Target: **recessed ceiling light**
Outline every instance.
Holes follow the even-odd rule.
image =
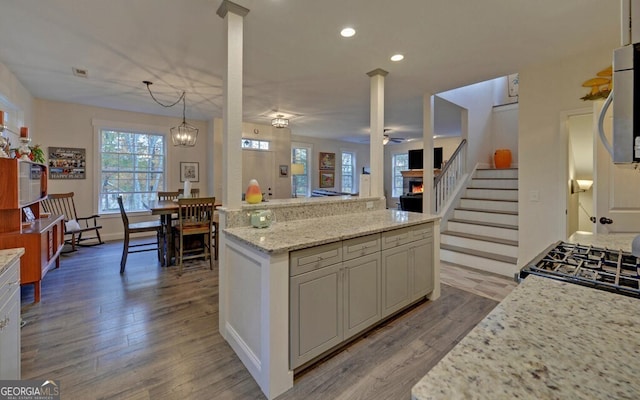
[[[394,54],[390,59],[395,62],[400,61],[404,59],[404,56],[401,54]]]
[[[355,29],[354,29],[350,27],[345,27],[347,28],[342,29],[340,33],[342,37],[348,38],[354,36],[356,32]]]

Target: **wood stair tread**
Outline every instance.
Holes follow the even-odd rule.
[[[477,240],[486,242],[502,244],[512,246],[518,246],[518,241],[498,238],[481,235],[473,234],[463,232],[451,231],[448,230],[441,232],[441,235],[446,235],[459,237]]]
[[[471,200],[488,201],[507,202],[514,203],[518,203],[518,200],[500,199],[478,198],[480,197],[462,197],[459,199],[464,200]]]
[[[517,264],[517,258],[488,252],[481,251],[450,245],[445,244],[441,244],[440,247],[442,249],[464,254],[493,260],[513,264]]]
[[[518,215],[518,211],[512,211],[494,210],[490,210],[475,208],[466,208],[458,207],[453,210],[456,211],[462,211],[481,212],[491,214],[513,215]]]
[[[508,229],[518,230],[518,226],[514,225],[497,223],[478,221],[452,218],[447,222],[453,222],[466,224],[477,225],[492,227]]]

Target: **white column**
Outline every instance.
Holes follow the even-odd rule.
[[[424,190],[423,203],[423,213],[435,213],[435,206],[433,184],[434,180],[433,169],[433,156],[434,142],[433,138],[434,130],[434,96],[426,93],[423,98],[423,173]]]
[[[227,65],[223,82],[223,158],[222,163],[223,167],[222,180],[223,184],[222,203],[225,207],[234,208],[240,208],[243,189],[242,174],[242,152],[241,148],[242,128],[242,99],[243,77],[243,19],[250,10],[227,0],[223,0],[217,11],[218,15],[225,20],[226,28],[226,51]]]
[[[384,176],[384,151],[383,147],[384,123],[384,80],[388,72],[378,68],[366,74],[371,78],[370,87],[370,143],[371,195],[373,197],[380,197],[384,195],[384,188],[383,184]]]

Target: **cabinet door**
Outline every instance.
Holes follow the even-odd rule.
[[[342,341],[343,322],[343,285],[341,277],[342,262],[331,266],[299,275],[290,278],[290,315],[291,333],[290,346],[291,368],[297,367],[330,349]]]
[[[433,267],[433,243],[432,239],[425,239],[410,244],[410,255],[412,270],[412,302],[426,295],[433,290],[434,286]]]
[[[365,329],[381,319],[381,261],[380,252],[351,260],[343,263],[343,268],[345,276],[344,283],[344,338],[345,340]]]
[[[397,247],[382,251],[382,316],[383,318],[399,310],[411,302],[411,292],[409,287],[411,274],[410,268],[409,245],[402,245]]]
[[[20,379],[21,352],[20,343],[20,305],[19,292],[16,284],[10,295],[0,300],[5,302],[0,305],[0,380],[11,380]]]

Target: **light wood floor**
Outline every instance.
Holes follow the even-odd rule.
[[[257,385],[218,332],[218,281],[217,266],[212,272],[204,262],[195,262],[187,266],[181,278],[177,276],[175,267],[162,268],[157,265],[154,252],[130,254],[125,275],[118,274],[122,242],[112,242],[98,247],[86,248],[62,257],[60,269],[51,271],[42,282],[42,301],[33,305],[33,290],[29,285],[22,288],[22,318],[26,323],[22,330],[22,379],[59,379],[63,399],[265,399]],[[422,303],[385,325],[374,330],[334,356],[296,377],[294,388],[278,399],[409,399],[411,387],[423,376],[496,305],[496,301],[444,284],[438,301]]]

